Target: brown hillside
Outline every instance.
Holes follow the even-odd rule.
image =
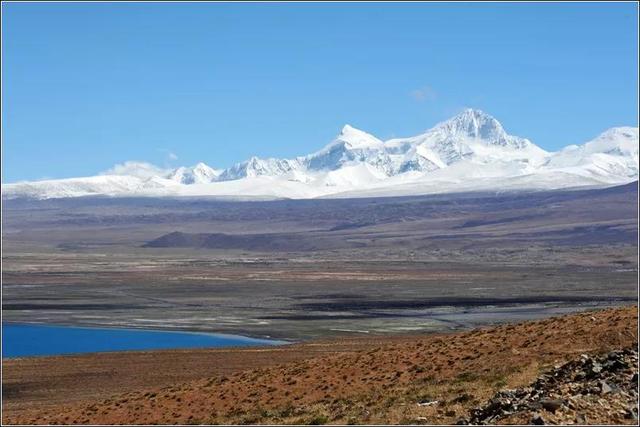
[[[637,306],[564,316],[538,321],[480,329],[462,333],[432,335],[358,351],[312,358],[280,365],[243,371],[169,386],[121,394],[105,400],[24,412],[16,416],[5,414],[5,421],[12,423],[81,423],[99,424],[130,423],[345,423],[453,423],[501,389],[524,386],[546,369],[584,353],[600,353],[637,344]]]

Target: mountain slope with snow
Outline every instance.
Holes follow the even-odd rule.
[[[2,197],[56,198],[94,195],[115,196],[219,196],[245,198],[294,198],[388,196],[453,192],[551,189],[624,184],[638,179],[638,128],[628,127],[611,128],[584,145],[571,145],[557,152],[547,152],[527,139],[510,135],[495,118],[479,110],[468,109],[451,119],[437,125],[420,135],[383,141],[370,134],[347,125],[333,141],[317,152],[293,159],[253,158],[223,170],[214,169],[201,162],[194,166],[167,170],[143,163],[131,162],[116,166],[103,174],[91,177],[6,184],[2,188]]]

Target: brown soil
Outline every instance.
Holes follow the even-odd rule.
[[[372,423],[453,423],[501,389],[526,386],[546,369],[585,353],[600,353],[629,346],[637,342],[637,306],[570,315],[538,321],[480,329],[456,334],[442,334],[373,343],[367,342],[368,347],[318,356],[309,351],[296,359],[294,346],[256,358],[255,353],[228,350],[226,358],[214,355],[222,352],[202,352],[200,359],[187,356],[196,352],[158,352],[173,355],[147,364],[134,365],[144,357],[135,353],[105,356],[119,359],[127,368],[112,366],[119,373],[106,376],[96,384],[91,377],[76,379],[69,396],[88,396],[86,400],[43,406],[36,401],[21,407],[19,398],[6,398],[2,421],[12,423],[168,424],[179,423]],[[11,375],[23,384],[35,372],[25,364],[38,362],[24,359],[3,363],[5,370],[3,390],[11,383]],[[237,366],[224,375],[219,364],[233,359]],[[161,380],[165,369],[171,373],[172,386]],[[104,399],[95,389],[103,388],[114,396]],[[193,367],[200,363],[211,365],[211,370]],[[49,383],[47,374],[42,379],[41,391]],[[133,380],[123,377],[128,370],[134,373]],[[77,366],[67,368],[71,374]],[[72,358],[56,358],[67,362]],[[147,382],[142,378],[157,378]]]
[[[261,367],[266,367],[331,354],[336,354],[374,348],[389,342],[389,337],[367,337],[344,340],[320,341],[283,346],[254,348],[203,349],[113,352],[58,356],[4,359],[2,363],[3,373],[3,410],[12,417],[20,417],[23,413],[38,412],[44,409],[77,402],[95,401],[108,398],[116,394],[157,387],[164,387],[179,383]],[[412,337],[393,337],[396,342],[410,341]]]

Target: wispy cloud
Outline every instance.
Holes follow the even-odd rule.
[[[411,97],[418,102],[423,102],[432,101],[436,99],[436,93],[431,87],[427,86],[422,87],[414,90],[409,93]]]
[[[159,151],[165,154],[165,163],[169,163],[173,161],[178,160],[178,156],[171,150],[163,148],[158,148],[158,152]]]
[[[117,164],[111,168],[101,173],[101,175],[123,175],[134,176],[145,179],[159,176],[163,176],[169,173],[169,169],[164,169],[150,163],[134,161],[127,161],[121,164]]]

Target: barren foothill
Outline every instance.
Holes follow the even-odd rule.
[[[297,361],[278,359],[278,351],[269,350],[279,363],[276,367],[246,350],[234,352],[234,359],[247,361],[238,371],[208,376],[195,380],[177,381],[169,386],[159,386],[151,381],[147,387],[99,399],[43,407],[35,400],[32,405],[12,406],[11,400],[6,401],[3,421],[11,423],[172,424],[177,423],[428,423],[441,424],[454,423],[490,398],[496,391],[527,386],[543,372],[585,353],[598,354],[637,345],[637,305],[624,308],[608,309],[450,334],[437,334],[386,341],[361,343],[366,347],[338,353],[333,351],[321,356],[308,353]],[[634,424],[619,414],[606,422]],[[26,360],[12,360],[14,372],[23,363],[33,363]],[[168,352],[164,355],[178,364],[180,359]],[[28,383],[29,370],[25,370],[21,382]],[[109,358],[94,357],[93,362],[100,364]],[[115,383],[118,376],[106,374]],[[87,388],[87,383],[83,382],[76,387]],[[141,356],[131,353],[131,360]],[[164,357],[158,352],[158,363]],[[592,414],[590,420],[601,420]]]

